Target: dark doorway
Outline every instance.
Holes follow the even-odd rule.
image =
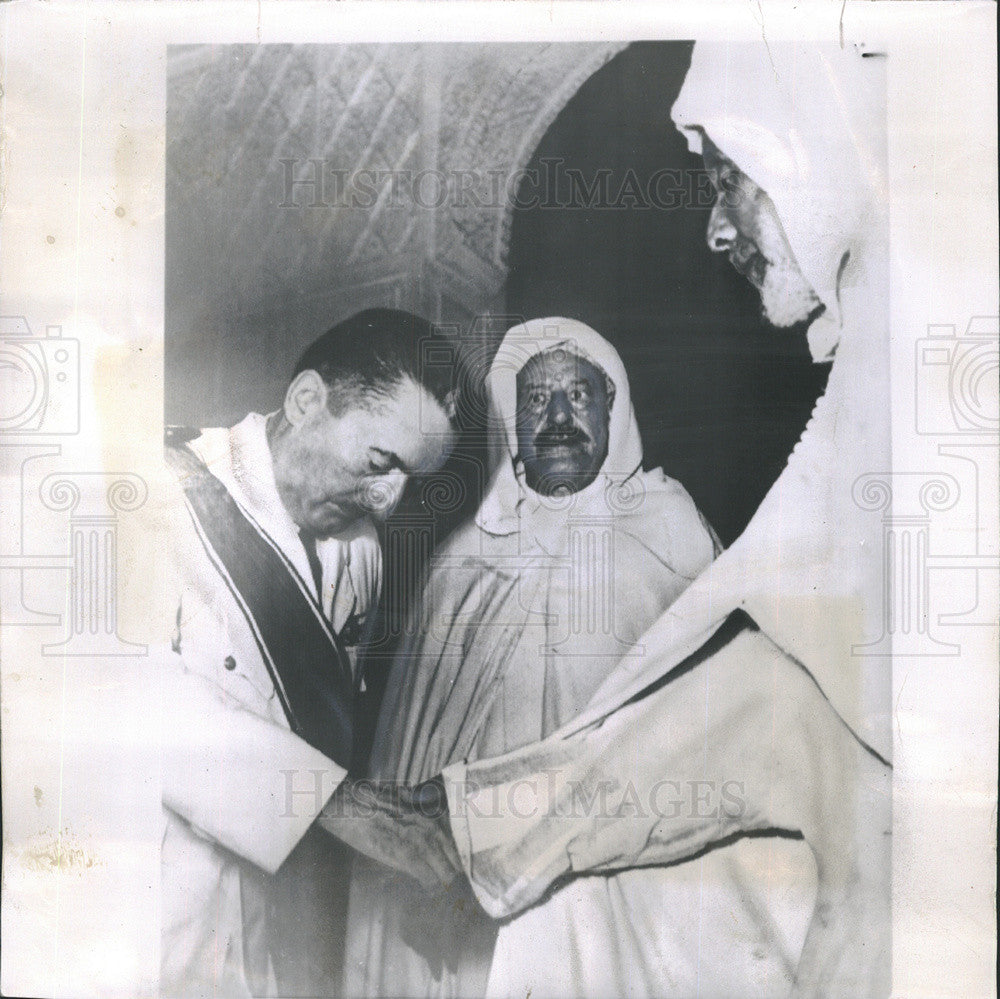
[[[710,253],[704,238],[713,195],[706,175],[669,118],[690,60],[690,42],[634,43],[589,79],[561,112],[534,153],[513,214],[507,311],[527,318],[563,315],[583,320],[608,338],[620,352],[630,375],[632,395],[645,446],[645,465],[681,480],[727,545],[741,532],[782,468],[824,386],[829,366],[812,364],[803,329],[776,331],[762,324],[757,294],[723,257]]]

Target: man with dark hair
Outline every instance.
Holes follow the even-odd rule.
[[[437,365],[424,366],[421,361],[421,345],[432,336],[432,327],[427,321],[411,313],[387,308],[374,308],[360,312],[337,324],[312,343],[301,356],[293,372],[293,378],[310,369],[317,371],[328,385],[337,389],[330,399],[331,410],[336,413],[364,396],[370,399],[384,398],[389,391],[407,378],[420,385],[442,406],[448,407],[452,380],[447,370]]]
[[[340,948],[335,924],[337,872],[333,839],[313,824],[339,786],[338,803],[357,794],[344,779],[351,755],[355,682],[352,652],[379,597],[382,557],[373,522],[392,511],[410,475],[429,473],[442,465],[454,443],[447,383],[420,366],[421,342],[432,334],[428,323],[406,312],[373,308],[336,325],[304,351],[279,409],[267,416],[253,412],[233,428],[167,432],[166,457],[183,493],[168,514],[169,639],[161,645],[160,670],[164,708],[161,992],[173,995],[313,994],[330,988],[335,966],[326,958]],[[399,817],[372,795],[365,801],[363,842],[368,852],[417,876],[432,869],[437,856],[432,825]]]
[[[303,352],[286,395],[284,407],[267,418],[266,429],[278,494],[298,528],[322,540],[372,515],[383,516],[397,504],[408,474],[436,469],[451,448],[449,385],[442,376],[440,367],[420,365],[420,344],[432,334],[429,323],[411,314],[387,308],[363,311],[333,327]]]

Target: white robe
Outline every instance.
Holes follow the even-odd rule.
[[[701,129],[773,198],[797,259],[828,309],[808,332],[816,360],[835,359],[828,386],[786,468],[744,533],[639,640],[649,654],[623,660],[581,716],[543,742],[497,760],[458,764],[446,770],[452,801],[452,825],[479,901],[497,918],[509,918],[500,932],[490,991],[497,995],[585,994],[758,995],[787,992],[809,916],[809,856],[803,844],[777,840],[741,844],[682,865],[698,864],[698,900],[686,894],[699,934],[664,925],[664,940],[679,945],[680,980],[655,989],[634,947],[635,965],[596,957],[593,941],[624,938],[600,925],[551,923],[544,892],[559,876],[682,859],[698,823],[583,819],[569,821],[514,814],[509,796],[520,782],[542,787],[552,772],[592,790],[603,780],[636,781],[641,793],[663,776],[739,778],[765,802],[781,799],[785,769],[822,779],[834,773],[857,791],[853,812],[825,816],[820,797],[774,809],[793,822],[841,828],[847,840],[877,812],[882,822],[889,772],[858,744],[840,719],[886,757],[889,751],[889,671],[884,658],[865,658],[863,646],[881,637],[881,520],[862,508],[854,491],[861,475],[889,470],[883,224],[877,166],[878,89],[868,82],[882,70],[850,47],[698,46],[673,115],[698,149]],[[747,613],[760,627],[713,651],[708,640],[736,609]],[[560,962],[530,957],[565,947],[568,932],[576,939],[571,953],[585,955],[564,971]],[[755,909],[762,936],[752,943],[736,926],[743,906]],[[705,659],[688,674],[649,690],[699,649]],[[717,829],[697,832],[712,841],[740,827],[720,821]],[[742,875],[724,866],[738,849],[749,862]],[[632,937],[655,936],[660,928],[640,922]],[[639,868],[616,878],[642,880]]]
[[[266,902],[267,880],[293,851],[346,771],[291,732],[249,625],[201,544],[177,488],[171,508],[162,510],[157,538],[163,538],[166,557],[158,566],[166,607],[170,608],[170,644],[163,643],[154,659],[163,714],[163,834],[161,854],[161,992],[166,995],[203,996],[275,995],[276,987],[269,954]],[[206,430],[190,444],[238,503],[269,533],[315,593],[307,555],[275,487],[263,416],[251,414],[234,428]],[[370,524],[363,524],[345,536],[321,542],[316,548],[322,567],[324,610],[338,630],[351,614],[363,615],[378,599],[381,569],[379,545]]]
[[[713,537],[682,487],[659,472],[635,472],[641,452],[624,370],[609,344],[578,322],[549,318],[509,331],[490,378],[495,427],[512,427],[514,374],[533,349],[564,339],[607,371],[616,385],[609,456],[600,481],[558,504],[527,492],[512,460],[513,440],[477,518],[460,529],[437,555],[411,635],[395,661],[380,719],[371,768],[374,776],[412,784],[430,778],[460,760],[489,759],[538,742],[577,716],[628,651],[636,668],[645,660],[640,636],[708,565],[716,550]],[[469,897],[450,889],[434,896],[417,892],[393,875],[368,864],[356,869],[351,901],[344,994],[467,996],[655,996],[724,995],[750,982],[756,996],[786,992],[812,904],[812,861],[803,844],[776,840],[736,845],[687,864],[579,878],[514,918],[492,927]],[[731,950],[727,961],[708,960],[724,944]]]

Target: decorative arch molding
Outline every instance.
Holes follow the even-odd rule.
[[[458,178],[478,171],[485,179],[495,175],[507,181],[502,204],[490,203],[487,208],[461,203],[442,213],[436,259],[439,274],[465,274],[474,280],[481,303],[489,301],[499,293],[507,279],[509,246],[517,178],[523,175],[537,146],[562,109],[590,76],[626,47],[628,43],[565,43],[545,45],[501,46],[516,51],[516,58],[496,61],[495,47],[483,47],[483,66],[471,65],[458,74],[443,77],[441,92],[442,122],[441,137],[441,162],[445,170]],[[478,97],[468,108],[461,108],[460,93],[474,83]]]
[[[584,82],[628,42],[178,46],[168,49],[166,165],[168,417],[176,422],[207,424],[232,417],[243,402],[212,403],[200,388],[206,370],[219,370],[254,397],[276,397],[292,356],[321,330],[361,307],[387,305],[419,311],[434,320],[464,324],[484,311],[501,311],[517,183],[549,126]]]

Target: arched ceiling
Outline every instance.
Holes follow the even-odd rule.
[[[494,302],[505,281],[510,199],[520,172],[550,123],[580,85],[624,44],[533,44],[214,46],[171,48],[168,61],[168,280],[175,281],[174,301],[199,302],[198,313],[244,316],[312,298],[343,301],[345,312],[363,300],[391,301],[429,312],[433,318],[462,317]]]

